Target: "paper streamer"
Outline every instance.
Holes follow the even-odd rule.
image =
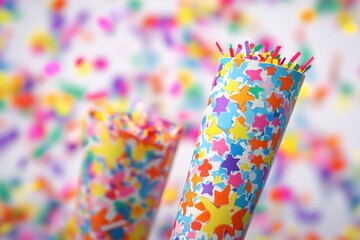
[[[292,112],[304,78],[301,72],[281,66],[246,58],[235,58],[225,57],[220,59],[216,75],[197,141],[174,226],[171,239],[243,239],[250,223],[254,210],[267,178],[273,162],[275,154],[279,146]],[[272,53],[277,55],[276,51]]]
[[[182,131],[180,127],[160,118],[149,118],[136,112],[132,114],[109,114],[99,111],[92,111],[86,124],[86,156],[82,169],[81,180],[79,186],[75,221],[79,230],[77,239],[145,239],[149,233],[157,211],[165,184]]]

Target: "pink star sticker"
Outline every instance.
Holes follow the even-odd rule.
[[[189,240],[190,239],[195,239],[196,238],[196,234],[195,231],[190,231],[192,232],[189,232],[187,236]]]
[[[245,182],[243,180],[240,172],[237,173],[233,175],[230,175],[229,180],[228,182],[235,188],[237,188],[243,183]]]
[[[263,80],[260,74],[262,73],[262,69],[259,69],[255,70],[247,70],[245,71],[246,73],[250,78],[250,82],[254,82],[252,81],[257,80],[263,81]]]
[[[222,156],[224,153],[225,152],[229,150],[229,148],[226,143],[225,139],[221,138],[223,139],[221,139],[217,141],[218,140],[213,140],[212,143],[213,144],[212,149],[213,151],[217,151],[220,156]]]
[[[175,232],[175,234],[182,235],[182,233],[183,223],[181,223],[179,224],[176,220],[176,225],[174,230]]]
[[[267,119],[266,120],[266,115],[262,115],[260,116],[255,116],[255,120],[252,126],[254,127],[258,127],[260,130],[260,131],[264,131],[264,129],[268,124],[269,123]]]

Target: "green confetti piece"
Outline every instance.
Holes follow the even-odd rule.
[[[36,158],[41,158],[49,148],[48,144],[43,144],[41,145],[35,149],[35,151],[33,153],[33,157]]]
[[[255,209],[255,213],[261,213],[266,211],[266,208],[262,205],[258,205]]]
[[[341,94],[345,96],[349,96],[348,97],[353,95],[354,91],[352,86],[348,83],[343,83],[345,82],[341,83],[340,87],[339,89]]]
[[[61,139],[63,130],[62,127],[56,126],[58,127],[54,127],[53,131],[46,137],[46,139],[43,144],[42,144],[38,147],[37,147],[33,153],[33,156],[36,158],[41,158],[51,146]]]
[[[75,98],[77,99],[81,99],[83,98],[85,93],[85,89],[79,86],[73,84],[67,83],[63,83],[60,87],[62,91],[69,94]]]
[[[307,45],[304,45],[299,48],[301,49],[300,52],[302,53],[299,60],[299,64],[300,66],[305,64],[312,56],[312,53],[310,49]]]
[[[0,111],[1,111],[5,110],[6,106],[5,102],[4,101],[0,101]]]
[[[54,143],[61,139],[62,134],[63,130],[61,127],[55,127],[53,131],[51,132],[47,138],[47,139],[50,143]]]
[[[229,24],[228,27],[229,32],[233,34],[239,33],[241,29],[240,26],[241,25],[235,22],[233,22]]]
[[[128,1],[128,6],[131,10],[136,11],[140,10],[142,6],[141,3],[141,1],[137,0],[132,0]]]
[[[322,0],[318,1],[315,8],[317,12],[322,13],[332,13],[336,12],[340,9],[340,5],[338,0]]]
[[[6,203],[10,202],[10,191],[9,187],[5,184],[6,183],[0,182],[0,202],[4,202]]]
[[[254,47],[253,52],[256,52],[260,50],[261,48],[262,50],[263,45],[261,44],[259,44]]]

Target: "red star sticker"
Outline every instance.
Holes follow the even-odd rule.
[[[267,74],[269,75],[273,75],[275,73],[276,69],[276,67],[266,67]]]
[[[215,195],[214,202],[216,206],[218,206],[225,205],[229,203],[229,194],[231,189],[229,185],[228,185],[224,188],[223,192],[222,190],[221,192],[216,190],[214,191]]]
[[[250,160],[250,162],[256,165],[257,169],[260,169],[261,164],[265,163],[264,162],[263,159],[261,155],[257,156],[254,156],[253,159]]]
[[[212,165],[210,164],[209,163],[208,159],[205,159],[203,163],[199,168],[200,172],[200,176],[202,177],[206,177],[209,176],[209,172],[208,171],[212,169]]]

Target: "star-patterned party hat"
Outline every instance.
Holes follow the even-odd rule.
[[[138,111],[131,113],[120,113],[110,114],[103,110],[90,111],[86,124],[85,139],[86,143],[84,160],[80,180],[75,217],[75,223],[79,231],[75,234],[74,239],[146,239],[155,217],[159,206],[162,194],[182,132],[182,128],[156,116],[149,116]]]
[[[295,62],[301,53],[297,53],[287,64],[279,53],[280,47],[272,51],[268,51],[266,46],[263,53],[257,53],[263,45],[255,45],[245,41],[243,53],[240,43],[236,51],[230,46],[230,56],[217,44],[219,49],[223,56],[219,61],[217,70],[212,89],[201,125],[190,167],[172,232],[172,239],[243,239],[249,226],[255,208],[271,168],[276,153],[295,105],[297,97],[304,79],[304,74],[309,68],[313,57],[301,66]]]

